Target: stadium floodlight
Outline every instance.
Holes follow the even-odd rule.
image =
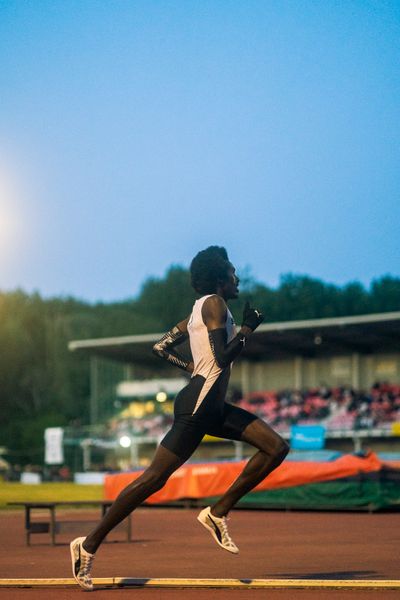
[[[156,400],[161,403],[166,401],[167,400],[167,396],[166,392],[162,391],[159,391],[156,396]]]
[[[129,448],[131,445],[132,441],[130,437],[126,435],[124,435],[119,438],[119,443],[121,447],[125,448]]]

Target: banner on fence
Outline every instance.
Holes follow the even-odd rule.
[[[59,427],[54,427],[50,428],[46,428],[44,437],[45,439],[45,463],[50,465],[57,464],[61,464],[64,462],[63,441],[63,428]]]
[[[313,450],[322,449],[325,443],[325,428],[320,425],[296,425],[291,427],[291,432],[290,445],[292,449],[300,450],[301,449]]]

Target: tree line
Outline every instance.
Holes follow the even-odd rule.
[[[195,297],[191,288],[188,270],[178,265],[172,265],[163,277],[147,279],[136,297],[119,302],[105,303],[89,303],[70,297],[44,298],[38,293],[28,294],[21,290],[0,293],[0,396],[2,412],[0,423],[0,446],[8,448],[7,458],[13,462],[41,462],[43,455],[43,429],[49,426],[64,426],[74,423],[87,423],[89,416],[89,359],[68,351],[68,342],[72,340],[121,335],[163,332],[189,314]],[[277,288],[269,287],[245,274],[241,278],[241,299],[231,305],[236,321],[240,323],[242,308],[245,299],[249,298],[266,315],[266,322],[271,322],[385,312],[399,310],[400,279],[387,275],[374,280],[368,289],[357,281],[341,286],[333,285],[308,276],[289,274],[283,275]]]

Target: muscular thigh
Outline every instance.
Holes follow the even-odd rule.
[[[240,441],[242,439],[242,435],[249,425],[254,422],[257,418],[255,415],[241,408],[225,402],[222,410],[219,415],[216,415],[207,425],[206,433],[221,438]]]
[[[241,439],[259,449],[269,454],[275,452],[281,448],[287,446],[286,443],[280,435],[276,432],[265,422],[258,417],[243,430]]]
[[[204,429],[197,423],[195,418],[187,417],[175,420],[171,428],[161,442],[161,446],[167,449],[179,458],[183,464],[194,452],[200,443],[205,433]]]
[[[184,463],[183,459],[170,450],[162,445],[159,445],[157,449],[150,465],[148,469],[155,473],[168,477]]]

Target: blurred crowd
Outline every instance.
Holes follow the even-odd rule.
[[[390,427],[393,422],[400,422],[400,386],[382,383],[376,383],[367,391],[358,391],[346,386],[332,388],[323,386],[302,391],[291,390],[256,392],[248,394],[238,402],[239,406],[256,414],[265,420],[278,431],[288,430],[293,424],[324,424],[328,430],[354,430]]]
[[[20,482],[22,473],[30,473],[38,475],[41,481],[46,482],[58,482],[71,481],[74,479],[70,469],[67,465],[58,465],[54,466],[31,464],[24,465],[7,463],[1,474],[3,479],[10,482]]]
[[[158,439],[161,436],[171,427],[173,420],[173,416],[168,414],[157,414],[155,415],[147,416],[139,419],[131,417],[112,420],[111,424],[109,424],[107,433],[109,437],[128,435],[132,435],[140,437],[153,437]]]
[[[276,391],[261,391],[249,393],[243,397],[236,394],[230,400],[237,405],[257,415],[279,431],[288,431],[293,424],[324,424],[328,430],[355,430],[377,428],[389,428],[393,422],[400,422],[400,386],[383,383],[376,383],[368,391],[357,391],[348,386],[334,387],[323,386],[299,391],[291,389]],[[139,419],[134,418],[115,420],[112,427],[114,435],[129,434],[159,438],[172,424],[172,415],[158,414]]]

